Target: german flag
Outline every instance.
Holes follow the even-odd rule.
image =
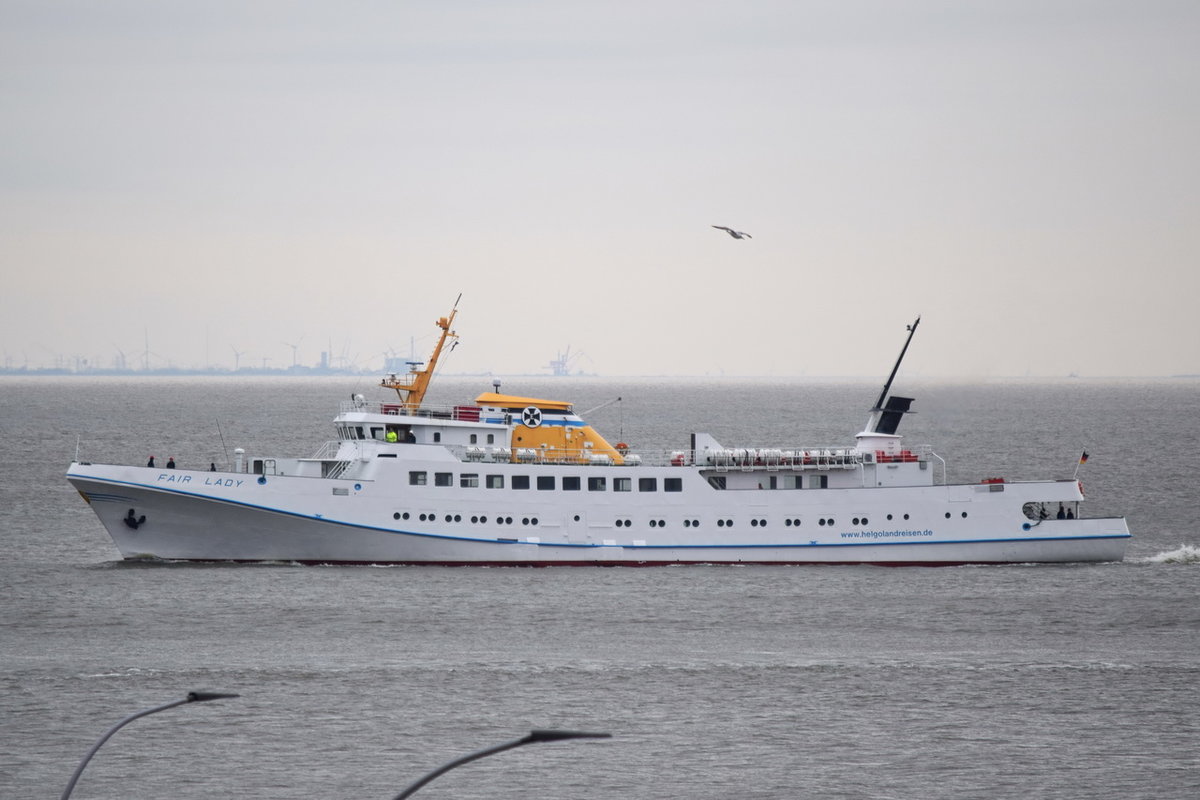
[[[1082,465],[1087,463],[1089,456],[1087,452],[1084,450],[1079,460],[1079,464]]]

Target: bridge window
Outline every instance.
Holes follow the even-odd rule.
[[[413,471],[409,473],[409,481],[410,485],[419,486],[427,485],[427,473],[423,471]]]

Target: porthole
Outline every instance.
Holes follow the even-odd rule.
[[[657,521],[653,520],[651,520],[649,524],[651,528],[657,527]]]
[[[487,523],[488,519],[485,515],[480,517],[480,522],[483,523]]]
[[[946,519],[949,519],[951,517],[951,513],[950,512],[946,512],[944,516],[945,516]]]
[[[758,525],[758,520],[756,519],[752,519],[751,522],[752,527],[757,527]]]
[[[478,517],[476,516],[472,516],[470,520],[472,524],[477,524],[478,522]]]
[[[886,518],[887,518],[888,521],[891,521],[893,519],[893,515],[889,513]]]
[[[575,522],[579,522],[581,518],[580,517],[577,513],[576,515],[574,515],[573,519]]]
[[[523,518],[522,520],[522,524],[525,525],[529,525],[530,521],[529,518]]]
[[[402,519],[407,520],[411,517],[410,516],[409,512],[404,512],[402,515]]]
[[[862,517],[862,523],[864,526],[869,524],[868,518],[864,517],[863,519]]]
[[[665,520],[659,520],[658,523],[659,527],[664,527],[667,525],[666,524]]]
[[[968,513],[966,512],[962,512],[961,515],[961,517],[965,519],[966,518],[968,517]]]
[[[859,518],[853,518],[852,520],[852,524],[857,525],[861,522],[860,521]]]
[[[826,525],[826,521],[824,518],[820,518],[818,523],[821,527],[822,526]]]
[[[717,522],[718,527],[724,527],[725,521],[721,519],[720,518]]]
[[[907,521],[910,517],[908,513],[906,513],[903,515],[903,519]]]
[[[400,520],[401,516],[399,512],[395,512],[393,515],[393,519],[396,520]]]
[[[785,520],[785,527],[789,527],[792,525],[792,521],[790,518]]]
[[[536,517],[531,519],[531,524],[536,527],[539,523],[538,518],[537,519]]]

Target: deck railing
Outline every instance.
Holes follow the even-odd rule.
[[[386,402],[349,400],[340,402],[340,413],[354,413],[379,414],[387,416],[395,416],[404,415],[423,418],[452,420],[470,422],[492,422],[503,425],[505,414],[498,412],[495,419],[483,419],[483,410],[480,406],[466,405],[431,405],[425,404],[415,410],[405,411],[403,404],[398,402]]]

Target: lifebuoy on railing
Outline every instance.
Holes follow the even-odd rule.
[[[1078,488],[1081,495],[1085,496],[1084,488],[1082,483],[1081,481],[1077,481]]]
[[[616,446],[616,450],[623,456],[627,454],[629,450],[629,445],[623,442],[618,442]]]

